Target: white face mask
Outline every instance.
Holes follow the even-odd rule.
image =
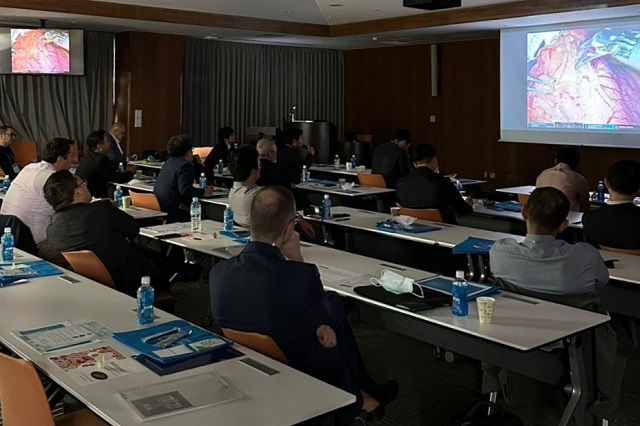
[[[371,283],[376,286],[381,286],[388,291],[395,294],[413,293],[414,285],[414,280],[410,278],[401,275],[388,269],[384,269],[381,274],[381,278],[371,278]],[[416,296],[421,298],[425,297],[424,296],[421,286],[417,286],[421,294],[413,294]]]

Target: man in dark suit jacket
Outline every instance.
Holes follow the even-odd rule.
[[[11,146],[15,141],[18,134],[14,128],[9,125],[2,125],[0,128],[0,167],[5,176],[9,176],[12,181],[17,176],[20,171],[20,166],[16,163],[15,156],[11,148]]]
[[[139,226],[133,217],[113,206],[110,201],[105,200],[92,203],[90,194],[83,179],[65,169],[54,173],[48,178],[44,186],[44,197],[55,211],[47,231],[47,242],[60,251],[92,250],[104,264],[113,279],[118,290],[134,297],[143,276],[150,276],[153,287],[159,290],[168,290],[169,286],[168,280],[160,265],[146,257],[141,251],[133,246],[130,241],[138,235]]]
[[[109,131],[106,135],[107,138],[110,143],[110,150],[106,152],[113,168],[116,169],[121,161],[124,165],[127,161],[127,157],[125,153],[125,148],[122,146],[127,134],[125,125],[120,122],[115,122],[111,127]]]
[[[281,151],[278,152],[277,160],[288,170],[291,182],[295,183],[299,183],[301,179],[301,173],[304,165],[310,167],[315,161],[315,148],[309,144],[306,150],[306,156],[302,150],[303,156],[301,154],[302,137],[303,130],[296,128],[288,128],[284,138],[284,144]]]
[[[398,180],[396,194],[398,203],[404,207],[416,209],[423,209],[434,208],[440,211],[446,223],[457,223],[455,214],[467,214],[473,211],[471,204],[464,200],[448,177],[439,176],[437,156],[433,147],[429,144],[421,144],[414,149],[415,167],[410,174]]]
[[[234,129],[228,126],[226,126],[219,129],[218,134],[218,143],[213,148],[207,157],[204,162],[204,166],[207,170],[215,171],[220,159],[226,167],[228,154],[235,149],[236,137]]]
[[[317,266],[304,262],[300,249],[300,236],[295,230],[295,203],[290,191],[283,187],[268,187],[260,190],[253,200],[250,217],[252,234],[251,241],[239,255],[227,261],[215,264],[210,273],[210,285],[212,312],[216,323],[224,328],[265,334],[273,338],[283,352],[291,366],[356,395],[357,402],[341,411],[338,424],[349,424],[362,408],[361,389],[380,399],[380,390],[370,378],[363,367],[358,348],[347,320],[343,302],[335,292],[324,292]]]
[[[610,167],[604,182],[610,194],[610,198],[607,204],[599,208],[584,213],[582,220],[586,240],[596,246],[606,246],[624,249],[640,249],[640,207],[635,206],[633,201],[640,191],[640,163],[630,159],[615,161]]]
[[[293,188],[294,186],[289,172],[286,167],[285,168],[281,162],[277,162],[277,147],[274,140],[262,139],[257,142],[256,147],[259,156],[260,168],[260,177],[256,183],[260,186],[283,186],[289,188]]]
[[[194,187],[195,174],[193,164],[193,148],[190,138],[185,135],[179,135],[171,138],[168,143],[167,150],[170,157],[163,165],[157,177],[154,190],[162,210],[167,213],[166,219],[168,223],[177,222],[188,222],[190,218],[190,206],[194,197],[210,196],[215,188],[207,186],[203,189]]]
[[[109,198],[109,182],[122,183],[130,181],[133,177],[136,170],[135,166],[128,165],[125,171],[121,173],[112,168],[107,154],[111,149],[109,140],[107,137],[107,132],[103,130],[98,130],[89,134],[86,141],[88,151],[81,161],[77,170],[76,174],[87,181],[87,186],[93,197],[100,198]]]
[[[401,177],[406,176],[410,171],[410,162],[407,150],[411,144],[411,135],[408,129],[398,129],[393,140],[380,146],[374,151],[372,161],[372,173],[383,175],[387,188],[395,188],[397,180]]]

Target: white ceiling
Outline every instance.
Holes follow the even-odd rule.
[[[429,43],[488,37],[496,37],[500,28],[536,25],[560,22],[598,20],[636,16],[640,15],[640,5],[576,11],[567,13],[471,23],[341,37],[317,37],[259,32],[240,29],[221,28],[69,14],[0,7],[0,25],[39,25],[39,19],[47,19],[47,27],[69,27],[111,32],[136,31],[177,34],[195,37],[240,42],[303,46],[337,49],[354,49],[400,45]],[[178,2],[174,0],[91,0],[112,3],[117,3],[227,15],[324,25],[334,25],[415,15],[426,13],[442,13],[402,7],[402,0],[182,0]],[[463,0],[463,8],[509,3],[516,0]]]

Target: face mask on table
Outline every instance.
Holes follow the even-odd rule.
[[[388,291],[395,294],[399,294],[410,293],[417,297],[423,298],[424,296],[421,286],[417,286],[420,294],[413,293],[414,287],[414,280],[410,278],[401,275],[388,269],[384,269],[380,278],[371,278],[371,283],[376,286],[381,286]]]

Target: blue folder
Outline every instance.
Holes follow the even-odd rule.
[[[521,212],[522,208],[522,204],[518,202],[512,201],[506,201],[502,202],[499,202],[489,206],[486,208],[498,211],[500,211]]]
[[[62,274],[62,271],[48,262],[43,260],[38,261],[22,262],[15,262],[16,264],[23,265],[27,265],[27,268],[17,269],[9,271],[10,268],[13,268],[13,264],[0,265],[0,286],[9,285],[14,282],[21,279],[28,279],[40,277],[58,275]]]
[[[412,234],[429,232],[434,231],[442,229],[439,227],[423,224],[414,223],[413,225],[407,226],[398,223],[392,222],[383,221],[376,224],[377,228],[386,232],[395,233],[407,233]]]
[[[219,234],[220,236],[232,239],[232,240],[243,244],[247,244],[250,240],[250,237],[246,237],[238,236],[235,232],[231,231],[220,231]]]
[[[455,246],[452,250],[453,254],[488,254],[491,248],[495,241],[491,240],[483,239],[475,237],[471,237]]]
[[[309,179],[309,184],[311,185],[329,187],[338,186],[338,181],[330,180],[313,179]]]

